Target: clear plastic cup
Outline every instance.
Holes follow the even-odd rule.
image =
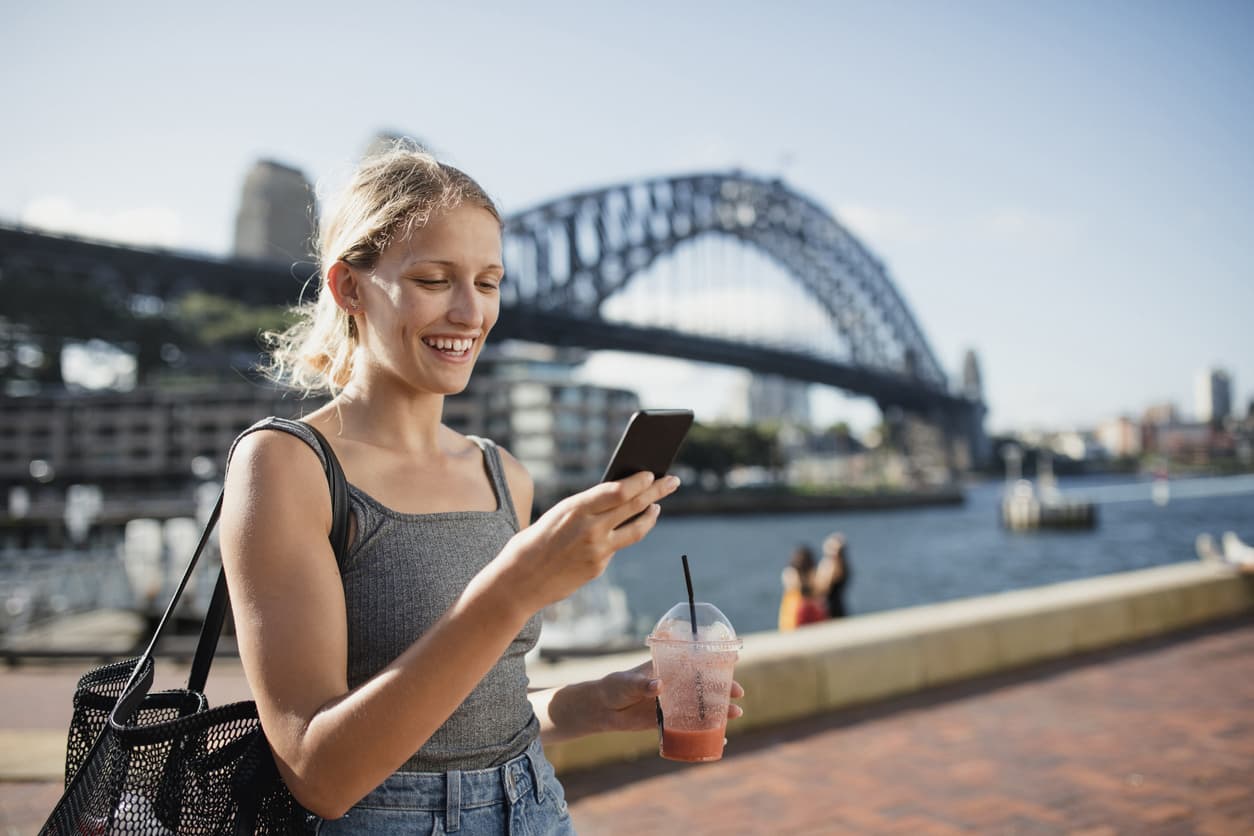
[[[660,754],[663,758],[687,762],[715,761],[722,757],[733,672],[742,644],[729,620],[712,604],[700,602],[695,603],[696,633],[694,637],[689,604],[685,601],[675,605],[662,617],[646,640],[651,649],[655,676],[662,680],[663,686],[659,699]]]

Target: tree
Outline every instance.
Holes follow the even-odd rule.
[[[720,489],[725,485],[727,475],[733,468],[743,466],[778,467],[777,433],[770,428],[724,424],[710,424],[694,423],[677,458],[677,463],[689,467],[703,477],[708,475],[714,478]]]

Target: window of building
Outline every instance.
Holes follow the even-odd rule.
[[[515,412],[512,418],[513,430],[515,434],[537,434],[551,432],[553,425],[553,417],[550,412],[542,410],[525,410]]]

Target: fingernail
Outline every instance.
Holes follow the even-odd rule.
[[[660,679],[650,679],[647,684],[647,690],[652,691],[657,691],[660,687]]]
[[[681,479],[677,476],[672,475],[669,477],[671,489],[677,489],[681,484]]]

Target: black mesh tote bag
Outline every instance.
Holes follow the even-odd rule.
[[[76,688],[67,745],[66,788],[40,833],[58,836],[205,834],[293,834],[305,832],[309,814],[295,801],[280,777],[260,724],[255,701],[237,702],[210,709],[203,690],[222,629],[228,602],[225,574],[220,574],[204,621],[186,688],[150,693],[154,671],[153,652],[220,515],[223,500],[220,494],[201,539],[152,639],[141,657],[99,667],[82,676]],[[333,521],[330,539],[338,561],[344,560],[348,531],[348,503],[345,477],[325,437],[313,430],[326,460],[326,473],[332,497]]]

